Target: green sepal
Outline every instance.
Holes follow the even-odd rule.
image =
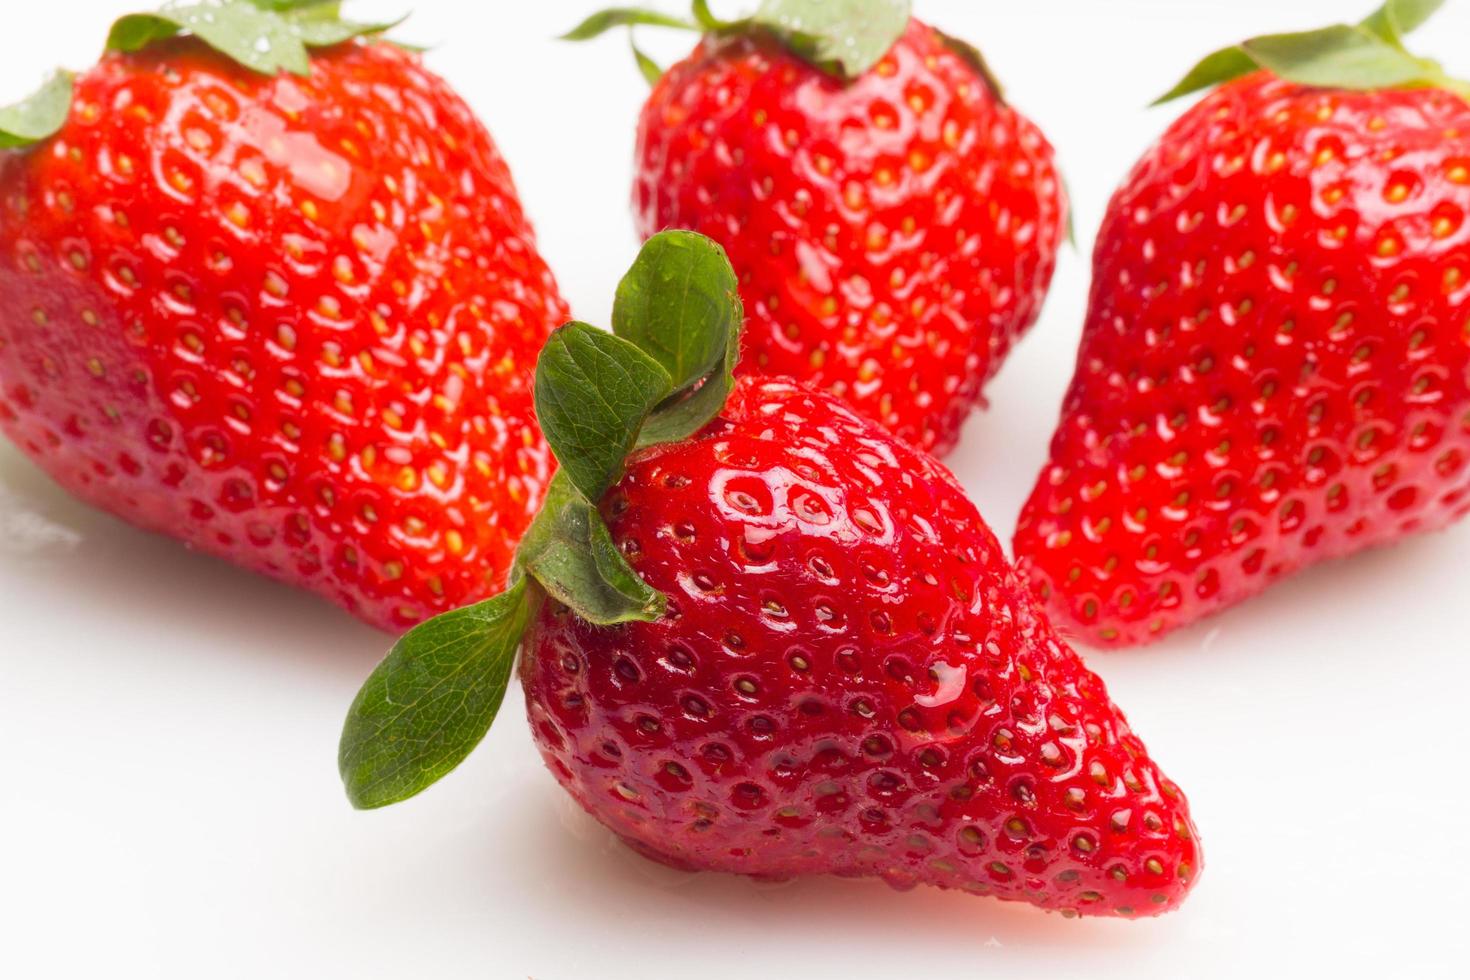
[[[1444,5],[1445,0],[1388,0],[1379,8],[1359,25],[1392,44],[1401,44],[1403,36],[1417,29]]]
[[[571,322],[553,332],[538,358],[535,383],[535,403],[538,419],[550,447],[570,481],[588,501],[597,501],[621,475],[623,462],[636,445],[640,431],[652,410],[674,390],[667,372],[656,359],[631,342],[583,323]]]
[[[673,381],[673,394],[657,407],[643,427],[637,443],[641,447],[683,440],[705,426],[723,407],[733,386],[744,313],[738,290],[738,281],[723,248],[703,235],[671,229],[649,238],[633,267],[619,284],[613,311],[613,332],[633,342],[660,362]]]
[[[669,230],[650,237],[617,288],[612,314],[612,332],[652,357],[668,373],[674,393],[683,391],[705,378],[729,359],[729,338],[737,338],[743,318],[737,280],[724,249],[708,237],[689,231]]]
[[[651,87],[657,85],[664,73],[663,68],[640,48],[636,42],[636,38],[630,27],[629,32],[629,41],[631,50],[640,73]]]
[[[502,704],[520,642],[531,613],[531,587],[523,577],[497,597],[432,618],[406,633],[369,677],[350,708],[339,743],[339,770],[350,801],[360,810],[380,807],[412,797],[452,770],[481,742]]]
[[[639,25],[667,27],[694,31],[700,29],[699,25],[689,20],[646,9],[622,7],[605,9],[592,14],[568,32],[559,36],[558,40],[577,41],[592,39],[616,27],[631,27]]]
[[[1306,85],[1366,90],[1416,85],[1433,85],[1444,75],[1433,63],[1417,59],[1362,27],[1336,25],[1319,31],[1258,37],[1245,42],[1240,46],[1255,63],[1281,77]]]
[[[821,69],[846,80],[856,79],[875,66],[905,32],[911,17],[911,0],[763,0],[750,23],[772,30],[798,55]]]
[[[1436,62],[1415,57],[1403,48],[1402,36],[1420,26],[1443,5],[1444,0],[1390,0],[1358,25],[1337,24],[1319,30],[1259,36],[1211,53],[1196,63],[1179,83],[1151,104],[1157,105],[1243,76],[1264,68],[1285,79],[1311,86],[1363,90],[1434,85],[1464,92],[1465,84],[1448,77]]]
[[[483,738],[501,704],[522,634],[544,600],[553,599],[587,622],[602,627],[661,618],[668,601],[630,566],[601,515],[598,505],[636,447],[693,432],[719,411],[731,387],[742,317],[735,274],[719,245],[692,232],[670,231],[651,238],[620,285],[614,313],[616,335],[573,321],[554,332],[538,361],[535,390],[538,418],[560,465],[540,509],[517,549],[510,587],[501,596],[437,617],[407,633],[370,677],[349,712],[339,752],[339,767],[352,803],[363,809],[411,797],[454,768]]]
[[[589,623],[606,626],[635,621],[654,621],[663,614],[666,598],[637,576],[615,544],[597,508],[578,492],[562,470],[554,477],[541,510],[517,550],[517,564],[553,597]]]
[[[69,72],[56,70],[35,93],[18,103],[0,109],[0,149],[7,149],[28,147],[55,134],[65,123],[70,111],[74,88],[74,76]]]
[[[1065,233],[1068,244],[1075,250],[1078,246],[1075,227],[1075,202],[1071,192],[1070,186],[1063,172],[1057,167],[1058,180],[1062,183],[1063,195],[1065,199]]]
[[[692,0],[692,21],[641,8],[612,8],[595,13],[560,38],[567,40],[583,40],[595,37],[614,27],[644,25],[696,30],[715,35],[763,32],[773,36],[797,55],[819,69],[844,80],[853,80],[872,68],[904,33],[911,17],[911,0],[762,0],[754,15],[733,21],[715,17],[706,0]],[[653,63],[635,47],[635,57],[644,76],[656,81]]]
[[[115,21],[108,35],[107,50],[130,52],[186,32],[250,70],[270,76],[285,71],[304,76],[310,69],[309,48],[337,45],[352,38],[384,32],[402,21],[366,23],[341,19],[339,2],[273,2],[269,0],[225,0],[219,3],[168,4],[157,12],[128,14]]]

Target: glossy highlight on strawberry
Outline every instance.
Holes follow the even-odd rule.
[[[60,133],[27,150],[0,153],[0,429],[66,489],[131,522],[330,598],[373,624],[396,630],[500,588],[514,547],[538,507],[553,466],[532,412],[531,363],[549,331],[567,312],[521,210],[505,162],[467,105],[413,55],[384,42],[354,41],[316,52],[307,75],[257,74],[190,37],[108,55],[78,79],[69,116]]]
[[[976,51],[913,19],[891,49],[858,78],[843,79],[815,66],[766,31],[709,32],[692,54],[659,79],[640,117],[633,199],[638,228],[645,237],[666,228],[691,228],[723,244],[737,269],[748,316],[742,370],[751,374],[792,376],[842,396],[862,413],[917,446],[941,454],[954,446],[962,424],[1011,347],[1039,315],[1064,233],[1066,202],[1051,148],[1038,128],[1005,101]]]
[[[1470,104],[1456,92],[1436,87],[1355,91],[1307,86],[1259,72],[1227,83],[1182,116],[1143,158],[1114,197],[1098,238],[1090,308],[1074,377],[1045,468],[1021,517],[1014,545],[1021,567],[1060,622],[1105,645],[1144,642],[1245,598],[1301,567],[1452,523],[1470,510]]]
[[[542,606],[527,635],[521,670],[531,725],[550,768],[582,805],[642,853],[676,866],[781,878],[801,874],[877,875],[899,888],[923,883],[1025,901],[1068,913],[1143,916],[1173,908],[1193,883],[1201,861],[1186,804],[1111,703],[1101,682],[1054,633],[961,488],[939,464],[856,416],[836,399],[786,380],[743,378],[722,415],[691,440],[638,453],[601,508],[614,538],[638,575],[669,597],[663,618],[611,627],[591,626],[554,601]]]

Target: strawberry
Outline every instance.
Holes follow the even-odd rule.
[[[0,429],[64,487],[97,507],[245,567],[325,595],[372,624],[397,630],[501,587],[515,546],[541,500],[553,462],[534,423],[530,372],[535,353],[566,311],[521,210],[506,164],[468,107],[414,55],[383,41],[351,38],[382,28],[333,20],[319,4],[273,12],[236,0],[199,22],[186,10],[118,21],[102,61],[77,79],[60,74],[36,100],[0,116],[14,150],[0,153]],[[275,39],[264,62],[257,39]]]
[[[931,452],[946,453],[957,441],[961,425],[1014,343],[1038,317],[1063,235],[1065,198],[1051,147],[1037,127],[1008,103],[977,50],[909,16],[907,0],[767,0],[749,21],[719,22],[696,4],[704,37],[689,57],[658,78],[639,120],[633,200],[638,229],[646,237],[665,228],[692,228],[723,244],[739,272],[746,308],[745,371],[789,375],[836,394],[895,434]],[[617,23],[680,23],[675,19],[620,9],[596,16],[568,36],[582,39]]]
[[[1312,563],[1448,525],[1470,509],[1470,87],[1402,51],[1400,10],[1394,3],[1360,27],[1255,39],[1208,60],[1172,95],[1213,81],[1225,83],[1180,118],[1145,155],[1112,199],[1097,241],[1091,302],[1077,363],[1047,464],[1022,514],[1014,543],[1020,565],[1059,621],[1106,645],[1144,642],[1238,601]]]
[[[509,593],[423,625],[403,638],[360,693],[344,732],[341,763],[350,796],[358,806],[379,806],[412,795],[457,764],[487,729],[506,687],[516,646],[533,735],[555,777],[589,812],[641,853],[676,866],[777,878],[806,874],[875,875],[902,889],[921,883],[1017,900],[1070,914],[1144,916],[1180,903],[1201,867],[1186,801],[1159,770],[1099,681],[1056,634],[973,505],[943,465],[861,417],[835,397],[788,379],[728,378],[733,358],[709,368],[740,319],[734,274],[713,242],[675,231],[652,238],[620,292],[613,337],[576,323],[556,332],[541,358],[536,383],[542,422],[562,468],[526,542]],[[667,395],[700,379],[690,400]],[[622,406],[616,424],[602,421],[610,404]]]

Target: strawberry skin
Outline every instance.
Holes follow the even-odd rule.
[[[860,78],[846,83],[801,60],[772,38],[757,33],[708,38],[658,82],[640,117],[633,208],[644,237],[666,228],[689,228],[722,243],[739,275],[747,313],[743,367],[749,373],[790,375],[842,396],[863,414],[919,447],[942,454],[954,445],[961,425],[1012,344],[1037,319],[1063,235],[1064,196],[1049,144],[1032,123],[1002,101],[980,71],[933,29],[915,20],[887,55]]]
[[[1060,622],[1103,644],[1141,643],[1239,601],[1298,568],[1417,532],[1441,528],[1470,511],[1470,138],[1470,107],[1455,94],[1432,88],[1360,92],[1309,88],[1257,72],[1220,88],[1184,115],[1143,158],[1114,197],[1098,238],[1091,303],[1074,376],[1047,464],[1020,518],[1014,546],[1022,569]]]
[[[515,544],[538,506],[553,463],[533,420],[530,371],[541,342],[566,311],[524,218],[506,164],[467,106],[413,56],[383,43],[347,43],[315,56],[310,77],[256,75],[193,41],[172,41],[129,55],[110,54],[78,81],[70,118],[58,135],[27,153],[0,153],[0,428],[68,491],[131,522],[330,598],[371,623],[394,630],[494,591],[504,579]]]
[[[596,628],[548,600],[524,640],[521,673],[534,735],[554,775],[590,812],[642,853],[677,866],[773,877],[813,873],[880,876],[898,888],[923,883],[1026,901],[1069,914],[1149,915],[1173,908],[1191,887],[1201,860],[1185,800],[1154,764],[1096,678],[1054,633],[972,504],[943,466],[864,421],[835,398],[788,381],[742,378],[722,415],[690,441],[642,452],[602,503],[609,529],[639,576],[668,595],[669,609],[659,621]]]

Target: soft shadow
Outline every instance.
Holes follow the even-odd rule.
[[[778,949],[784,939],[807,943],[816,935],[839,947],[843,936],[862,936],[865,944],[887,941],[912,947],[929,939],[981,948],[1067,945],[1080,951],[1127,951],[1147,946],[1148,923],[1090,919],[1068,919],[1024,905],[925,887],[902,893],[875,879],[815,877],[774,884],[730,874],[678,872],[637,855],[577,807],[558,787],[548,785],[545,791],[519,797],[511,815],[500,814],[518,848],[536,856],[523,862],[529,878],[520,894],[553,887],[547,898],[566,921],[605,919],[611,909],[637,907],[639,917],[659,924],[660,929],[685,929],[692,940],[708,933],[715,923],[737,924],[742,934],[768,937]],[[481,857],[472,865],[494,875],[498,848],[480,845]]]
[[[1176,656],[1281,657],[1284,653],[1270,638],[1277,635],[1315,636],[1319,642],[1310,645],[1325,657],[1334,656],[1361,636],[1363,610],[1377,610],[1386,617],[1404,614],[1421,596],[1422,584],[1438,567],[1446,575],[1464,575],[1456,570],[1470,543],[1470,525],[1462,524],[1440,531],[1414,535],[1401,541],[1310,566],[1272,584],[1262,592],[1223,611],[1170,633],[1157,643],[1121,650],[1093,647],[1080,638],[1068,636],[1073,645],[1111,660],[1162,654]],[[1312,652],[1296,647],[1288,653],[1295,658]]]
[[[221,637],[220,649],[248,648],[261,656],[288,660],[293,668],[323,670],[346,677],[358,676],[386,650],[392,639],[317,597],[190,550],[175,540],[144,532],[74,499],[9,446],[0,447],[0,552],[9,569],[60,594],[77,597],[76,607],[94,620],[121,624],[154,623],[177,634]]]

